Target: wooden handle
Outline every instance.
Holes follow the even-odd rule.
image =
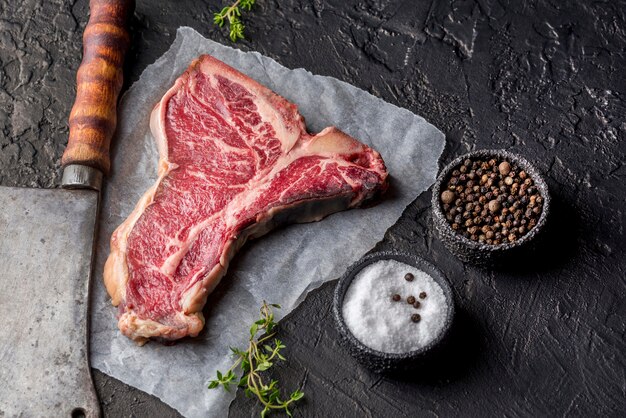
[[[62,165],[78,164],[97,168],[107,175],[110,169],[110,160],[109,151],[111,139],[115,131],[117,120],[116,112],[118,96],[123,83],[123,66],[124,56],[130,44],[130,38],[127,26],[129,15],[134,11],[134,0],[90,0],[90,18],[83,35],[83,58],[77,73],[77,92],[75,102],[71,111],[69,121],[70,130],[68,144],[62,158]]]

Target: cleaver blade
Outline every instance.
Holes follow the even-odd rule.
[[[91,190],[35,189],[0,187],[0,318],[0,416],[98,417],[101,411],[93,385],[88,360],[88,322],[89,292],[98,206],[98,191]]]
[[[77,73],[76,98],[69,117],[69,139],[61,161],[63,168],[62,189],[35,189],[0,187],[0,417],[99,417],[101,412],[89,368],[88,326],[89,316],[89,295],[100,192],[104,175],[110,171],[110,145],[117,123],[117,100],[123,84],[123,60],[130,43],[128,20],[134,9],[134,0],[90,0],[90,18],[83,34],[83,58]]]

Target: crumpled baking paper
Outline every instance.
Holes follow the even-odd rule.
[[[387,103],[358,88],[333,78],[314,75],[303,69],[291,70],[256,52],[243,52],[206,39],[192,29],[184,27],[179,29],[174,43],[166,53],[144,71],[140,78],[123,96],[119,110],[118,132],[113,151],[113,173],[106,186],[103,199],[92,304],[91,340],[91,362],[94,367],[128,384],[156,396],[188,417],[224,417],[233,395],[220,390],[207,390],[207,383],[218,369],[225,370],[230,366],[229,346],[243,347],[247,340],[249,324],[256,319],[262,300],[283,305],[276,315],[282,317],[296,307],[308,292],[326,281],[338,278],[350,264],[357,260],[383,237],[384,233],[399,217],[406,206],[433,183],[438,169],[438,159],[444,147],[444,135],[422,118],[406,110]],[[331,124],[379,151],[392,177],[390,190],[380,203],[370,208],[349,210],[329,216],[321,222],[288,226],[246,244],[234,259],[226,276],[208,300],[205,310],[206,329],[200,336],[168,346],[152,342],[140,348],[117,330],[116,309],[111,305],[102,280],[103,265],[109,252],[109,240],[113,231],[129,214],[140,197],[156,180],[158,153],[149,129],[149,118],[152,108],[195,57],[207,53],[213,55],[298,105],[310,132],[318,132]]]

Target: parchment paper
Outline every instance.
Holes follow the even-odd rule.
[[[262,300],[281,304],[283,309],[276,313],[282,317],[294,308],[308,292],[326,281],[338,278],[347,267],[375,245],[411,201],[432,184],[438,168],[437,162],[444,145],[444,135],[421,117],[385,102],[362,90],[333,78],[316,76],[303,69],[291,70],[256,52],[245,53],[206,39],[190,28],[180,28],[174,43],[164,55],[146,69],[139,79],[125,94],[120,104],[118,133],[113,154],[113,174],[107,183],[104,195],[97,252],[96,277],[93,295],[91,350],[92,365],[107,374],[158,397],[188,417],[224,417],[232,397],[221,390],[207,390],[206,385],[217,369],[227,369],[230,363],[229,346],[244,346],[248,326],[256,318]],[[376,206],[366,209],[356,209],[335,214],[317,223],[294,225],[273,232],[247,244],[235,258],[225,278],[208,300],[205,310],[206,330],[199,337],[168,346],[153,342],[139,348],[117,330],[116,309],[112,307],[102,281],[103,266],[109,251],[109,240],[112,232],[128,215],[140,197],[156,180],[157,151],[149,130],[149,115],[154,105],[195,57],[203,53],[209,53],[258,81],[298,105],[310,131],[317,132],[327,126],[333,125],[378,150],[382,155],[392,178],[390,193]]]

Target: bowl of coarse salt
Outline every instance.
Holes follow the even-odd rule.
[[[421,361],[440,344],[449,331],[454,314],[454,302],[449,283],[442,272],[424,259],[407,253],[386,251],[369,254],[350,267],[338,282],[335,290],[333,304],[334,317],[344,345],[355,359],[372,370],[383,373],[418,367]]]

